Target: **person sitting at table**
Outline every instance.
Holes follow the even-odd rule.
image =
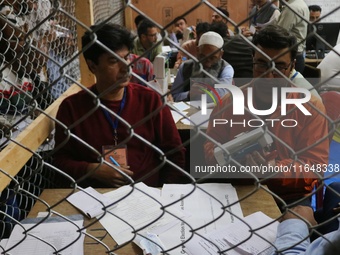
[[[232,66],[222,59],[223,52],[222,48],[224,43],[223,38],[215,32],[210,31],[203,34],[200,38],[198,45],[198,57],[199,63],[198,63],[191,59],[181,64],[171,90],[172,95],[175,102],[181,101],[198,100],[203,92],[203,91],[197,88],[197,86],[192,86],[193,79],[198,82],[208,83],[211,86],[217,83],[209,76],[216,78],[220,83],[227,84],[232,84],[234,72]],[[220,97],[224,96],[227,92],[227,90],[223,88],[217,88],[216,90]],[[201,64],[204,70],[200,69]]]
[[[155,24],[148,20],[149,19],[143,19],[138,26],[137,31],[138,35],[135,39],[134,42],[134,46],[131,52],[139,56],[142,56],[148,59],[152,62],[153,62],[156,56],[162,52],[162,44],[160,43],[157,44],[158,40],[157,38],[158,36],[158,30]]]
[[[140,76],[140,78],[134,77],[136,76],[131,76],[130,82],[135,83],[141,84],[142,85],[146,85],[145,81],[150,81],[154,80],[154,72],[153,65],[149,59],[142,57],[137,56],[139,55],[134,54],[130,53],[132,54],[129,54],[129,60],[132,66],[132,72],[133,72],[139,76]]]
[[[212,16],[211,23],[220,22],[222,22],[226,24],[226,25],[228,24],[229,12],[227,10],[220,7],[216,7],[216,11],[213,12]],[[226,34],[221,37],[229,37],[234,36],[234,32],[232,30],[228,29],[227,28]],[[217,11],[218,11],[222,13],[222,15],[220,15]]]
[[[197,58],[197,49],[200,37],[205,33],[209,31],[210,25],[208,22],[202,22],[197,25],[196,30],[196,39],[189,40],[183,43],[181,47],[183,49],[189,53],[192,56]],[[177,55],[177,59],[175,63],[174,68],[179,68],[180,64],[184,61],[190,59],[191,57],[183,51],[179,51]]]
[[[253,43],[256,47],[253,58],[253,74],[254,78],[250,83],[243,86],[242,90],[244,98],[245,108],[248,103],[248,87],[252,89],[252,103],[255,110],[268,112],[255,113],[245,110],[244,114],[233,114],[233,108],[230,104],[240,102],[228,94],[222,99],[222,103],[217,105],[210,115],[215,117],[210,119],[207,131],[209,139],[204,145],[206,160],[209,165],[216,165],[217,162],[214,155],[214,150],[217,146],[217,142],[223,144],[234,139],[238,135],[254,129],[254,125],[259,126],[261,121],[266,132],[273,136],[273,142],[269,151],[264,153],[259,149],[247,154],[242,160],[236,160],[239,167],[243,165],[262,170],[263,166],[280,169],[285,168],[291,170],[271,172],[271,176],[263,181],[276,196],[287,203],[296,202],[306,205],[310,205],[310,198],[306,198],[312,191],[318,175],[308,169],[324,166],[328,163],[329,143],[327,138],[328,130],[325,107],[320,100],[311,95],[309,102],[301,104],[311,115],[307,115],[293,104],[287,104],[285,113],[281,113],[282,107],[273,108],[274,100],[279,107],[281,102],[280,93],[274,94],[273,88],[280,90],[284,87],[295,87],[287,79],[294,68],[296,53],[296,38],[285,29],[276,25],[269,25],[259,31],[254,38]],[[286,99],[293,100],[300,99],[302,94],[290,92],[286,94]],[[294,120],[296,124],[282,125],[281,121],[270,122],[271,119],[286,120]],[[229,120],[225,125],[213,125],[216,119]],[[265,159],[268,153],[274,157]],[[240,175],[233,175],[236,180]],[[259,178],[268,177],[260,174]],[[249,121],[255,119],[256,123]],[[250,174],[245,176],[251,178]],[[236,124],[231,125],[231,121]],[[307,166],[305,171],[303,166]]]
[[[164,107],[160,96],[152,90],[138,84],[130,83],[129,64],[129,54],[133,46],[133,37],[127,29],[118,25],[109,23],[91,26],[91,30],[86,31],[82,39],[83,54],[89,69],[96,76],[96,84],[64,99],[58,110],[55,135],[54,165],[75,179],[79,185],[97,187],[115,187],[127,184],[132,181],[143,181],[146,185],[158,186],[165,182],[181,182],[183,176],[178,169],[184,168],[184,151],[178,131],[168,107]],[[103,48],[97,41],[107,47],[110,51]]]
[[[334,183],[330,184],[326,189],[324,202],[323,203],[323,210],[314,212],[310,206],[297,206],[292,208],[284,214],[278,227],[277,235],[274,245],[275,251],[272,255],[279,254],[312,255],[332,255],[340,253],[340,239],[339,218],[337,216],[340,212],[339,201],[340,203],[340,198],[338,194],[340,191],[340,183]],[[309,228],[312,227],[318,232],[310,233]],[[316,239],[312,239],[312,237],[317,237]],[[311,238],[308,237],[312,234]],[[317,226],[318,223],[321,226]]]
[[[184,16],[178,16],[173,20],[174,27],[172,31],[169,35],[169,38],[178,46],[182,45],[182,44],[188,40],[195,39],[196,35],[196,30],[195,26],[188,26],[187,21]]]

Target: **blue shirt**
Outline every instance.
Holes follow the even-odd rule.
[[[186,91],[184,87],[182,85],[184,81],[183,72],[183,62],[180,66],[177,74],[171,89],[172,90],[176,91],[176,93],[172,95],[175,102],[183,101],[186,100],[189,94],[189,91]],[[233,81],[234,71],[233,67],[229,64],[228,63],[222,71],[219,77],[215,77],[220,81],[220,83],[231,85]],[[225,88],[218,88],[216,90],[220,97],[222,97],[229,91]],[[207,98],[209,103],[209,99],[211,103],[211,98]]]
[[[325,253],[326,249],[330,242],[334,242],[335,240],[340,238],[340,228],[336,231],[331,232],[323,236],[318,238],[311,243],[309,239],[309,230],[307,224],[303,221],[299,219],[289,219],[280,223],[278,227],[277,238],[274,244],[277,250],[281,250],[286,249],[285,251],[278,253],[273,254],[294,255],[321,255]],[[289,247],[294,246],[291,248]]]

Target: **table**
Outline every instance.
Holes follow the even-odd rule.
[[[193,125],[186,125],[181,122],[181,120],[179,120],[176,124],[176,126],[179,131],[184,130],[189,130],[193,129]],[[185,112],[189,112],[188,113],[186,117],[189,118],[191,118],[189,117],[199,111],[197,108],[190,106],[190,108]]]
[[[257,211],[261,211],[270,217],[274,218],[278,218],[281,214],[272,196],[265,190],[266,186],[263,188],[257,189],[253,186],[249,185],[250,186],[235,186],[238,196],[241,201],[240,203],[244,216],[251,214]],[[72,189],[45,189],[39,198],[46,202],[51,206],[60,201],[65,200],[54,207],[53,210],[66,216],[68,215],[80,213],[76,208],[66,201],[65,197],[71,193]],[[102,241],[111,249],[117,244],[114,241],[106,232],[100,223],[97,222],[87,228],[87,233],[97,237],[103,237]],[[103,245],[97,243],[91,238],[86,236],[84,253],[85,255],[100,254],[105,254],[107,251]],[[120,255],[134,255],[136,254],[141,255],[142,251],[134,243],[130,243],[114,252]],[[28,215],[28,217],[32,218],[37,216],[38,212],[43,212],[47,210],[46,205],[39,201],[38,200]],[[85,222],[84,223],[85,226],[96,220],[84,217]],[[105,193],[113,189],[97,189],[100,193]]]
[[[317,67],[323,59],[315,59],[305,58],[305,64],[312,65],[310,66]]]

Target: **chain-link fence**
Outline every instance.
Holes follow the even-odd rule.
[[[236,20],[231,12],[229,17],[215,6],[233,9],[231,1],[192,1],[190,8],[181,10],[178,14],[202,24],[188,24],[187,31],[177,35],[172,6],[155,3],[154,11],[142,1],[92,1],[93,19],[98,26],[92,29],[75,15],[83,3],[69,0],[0,1],[1,43],[1,151],[0,156],[1,172],[0,249],[3,254],[22,254],[39,245],[38,254],[143,254],[137,246],[144,248],[144,254],[281,254],[282,250],[306,250],[311,240],[320,236],[324,239],[323,254],[338,254],[333,250],[340,238],[323,234],[336,226],[340,188],[337,184],[340,163],[339,156],[339,90],[337,62],[340,57],[340,50],[324,32],[328,28],[340,30],[339,6],[325,5],[318,23],[311,23],[307,14],[290,2],[278,1],[286,6],[256,9],[249,0],[250,14]],[[254,33],[264,25],[261,15],[273,16],[280,11],[282,15],[299,20],[298,25],[306,24],[307,35],[282,50],[257,42]],[[128,56],[132,40],[119,26],[106,26],[110,23],[135,28],[131,21],[138,15],[153,23],[158,34],[133,32],[154,41],[151,47],[139,56]],[[204,52],[188,47],[189,43],[196,46],[195,38],[201,30],[224,33],[223,50]],[[86,87],[80,78],[79,57],[83,52],[89,69],[96,75],[97,86]],[[242,92],[265,98],[269,91],[262,85],[273,86],[272,79],[279,91],[280,103],[247,100]],[[84,201],[88,206],[84,222],[74,214],[80,213],[66,200],[77,191],[85,197],[75,197],[72,203]],[[332,57],[334,72],[324,77],[317,66],[325,56]],[[169,46],[164,54],[156,53],[153,62],[154,79],[145,74],[145,66],[150,67],[149,57],[160,45]],[[299,65],[290,59],[294,50],[297,58],[305,55],[305,43],[308,51],[302,78],[295,68]],[[325,206],[314,215],[318,222],[313,224],[311,211],[295,205]],[[83,50],[78,49],[79,35],[76,28],[87,31],[82,43],[88,44]],[[212,15],[227,20],[229,30],[221,23],[210,24]],[[127,83],[127,74],[137,83],[120,90],[118,84]],[[277,222],[283,217],[289,231],[285,234]],[[82,90],[63,102],[56,116],[56,111],[64,96]],[[87,188],[91,186],[106,194],[102,197]],[[291,92],[289,83],[295,83],[300,90]],[[172,102],[180,93],[187,93],[177,102]],[[207,40],[215,46],[219,36]],[[195,18],[189,16],[198,11],[203,15]],[[230,72],[220,80],[222,74],[228,67]],[[125,47],[117,46],[123,36]],[[328,187],[322,204],[324,186]],[[159,189],[165,183],[181,183],[173,186],[168,184]],[[65,224],[59,230],[56,222]],[[7,244],[3,242],[13,232]],[[287,221],[293,218],[305,221]],[[286,25],[277,17],[279,24]],[[262,211],[265,215],[252,213]]]

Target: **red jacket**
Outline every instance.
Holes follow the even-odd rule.
[[[138,180],[161,164],[160,153],[156,150],[156,146],[165,153],[173,149],[178,148],[176,152],[167,156],[167,160],[172,162],[183,168],[184,166],[184,149],[180,147],[182,143],[177,129],[168,107],[163,105],[160,96],[150,89],[137,84],[129,84],[127,87],[126,102],[120,116],[128,123],[119,122],[117,130],[118,132],[118,143],[127,144],[127,154],[129,169],[134,172],[133,180]],[[55,144],[56,151],[54,155],[54,165],[67,173],[77,180],[85,175],[87,166],[91,162],[99,162],[95,150],[101,154],[103,145],[114,145],[114,140],[113,129],[106,118],[99,104],[97,109],[94,96],[83,90],[65,99],[61,104],[57,115],[57,119],[70,129],[72,133],[77,139],[71,137],[67,140],[64,127],[56,123]],[[178,181],[178,172],[168,164],[166,164],[158,170],[152,175],[144,181],[147,185],[156,186],[161,185],[163,181],[168,182],[173,182]],[[101,103],[117,114],[121,101],[113,101],[101,100]],[[84,186],[88,185],[100,187],[106,186],[101,183],[96,183],[96,180],[90,179]],[[95,95],[97,92],[94,85],[90,89]],[[63,144],[66,140],[67,144]],[[140,139],[145,139],[145,142]],[[140,138],[136,137],[137,134]]]

